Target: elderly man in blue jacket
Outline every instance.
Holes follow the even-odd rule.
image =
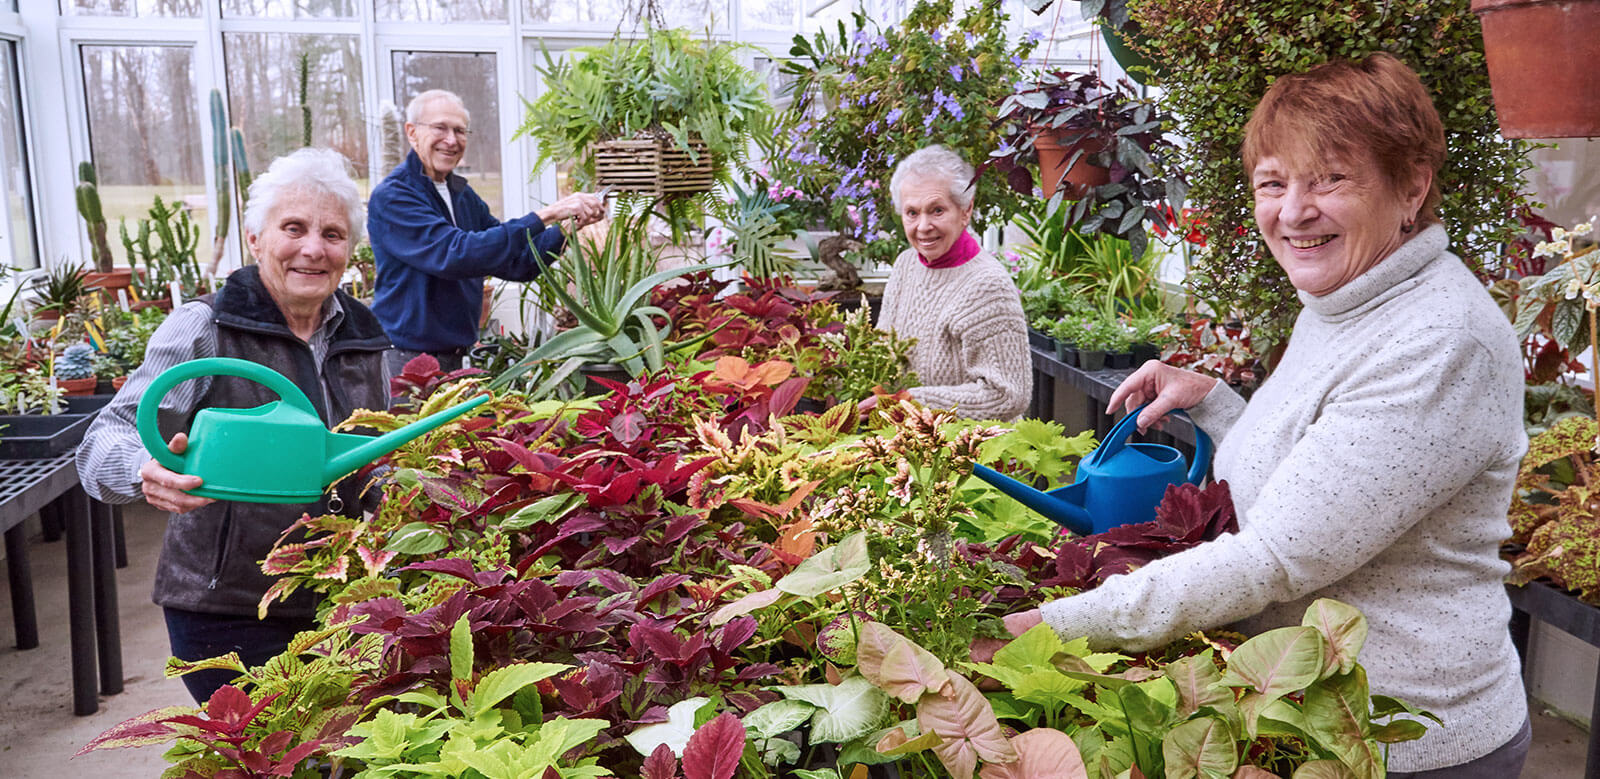
[[[564,246],[565,236],[557,223],[571,219],[577,228],[599,220],[606,214],[602,199],[590,193],[574,193],[520,218],[499,222],[461,176],[452,173],[464,154],[469,139],[469,113],[459,96],[444,90],[429,90],[418,95],[407,105],[405,131],[413,151],[373,190],[368,207],[368,229],[377,265],[372,308],[395,347],[386,357],[392,375],[398,375],[406,362],[423,353],[434,355],[445,370],[455,370],[477,339],[485,276],[527,282],[540,272],[534,253],[546,264],[553,262]]]

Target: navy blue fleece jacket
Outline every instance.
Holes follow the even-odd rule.
[[[367,225],[377,268],[372,309],[392,342],[399,348],[418,351],[447,351],[464,349],[476,343],[485,276],[517,281],[531,280],[541,272],[529,244],[530,235],[546,264],[553,262],[565,244],[560,227],[546,227],[535,213],[501,223],[458,174],[446,177],[456,219],[453,224],[433,182],[424,172],[418,156],[413,151],[374,190],[369,201]]]

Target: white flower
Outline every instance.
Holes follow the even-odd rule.
[[[1575,299],[1584,288],[1580,280],[1575,277],[1567,281],[1564,297],[1567,299]]]
[[[1567,236],[1567,231],[1561,227],[1556,227],[1552,229],[1552,239],[1555,241],[1563,241]]]
[[[1591,233],[1593,229],[1593,220],[1593,219],[1589,222],[1580,223],[1574,226],[1571,232],[1571,235],[1580,236],[1587,235]]]

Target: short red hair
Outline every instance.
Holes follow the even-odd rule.
[[[1264,157],[1277,157],[1292,169],[1318,172],[1325,168],[1328,160],[1372,160],[1395,190],[1405,190],[1415,172],[1423,169],[1433,174],[1432,184],[1416,220],[1423,225],[1436,220],[1440,194],[1438,175],[1446,157],[1443,124],[1425,86],[1413,70],[1391,54],[1378,51],[1359,61],[1333,60],[1302,73],[1280,76],[1262,97],[1245,128],[1241,152],[1247,178]]]

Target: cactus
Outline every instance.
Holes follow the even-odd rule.
[[[167,296],[169,283],[177,280],[185,296],[197,295],[204,286],[204,278],[196,254],[199,238],[199,231],[185,209],[177,203],[167,204],[157,195],[149,212],[150,219],[138,219],[138,238],[130,238],[125,220],[119,226],[120,237],[129,255],[130,265],[142,261],[146,271],[143,279],[135,278],[135,283],[141,295],[147,299],[158,299]]]
[[[309,52],[302,52],[299,58],[298,69],[299,97],[303,128],[303,146],[308,147],[312,145],[312,112],[308,101],[309,95],[309,81],[310,59]]]
[[[229,140],[222,96],[218,89],[212,88],[210,95],[214,174],[217,197],[216,201],[215,228],[212,257],[208,267],[208,275],[215,275],[226,248],[226,239],[230,229],[232,196],[229,184]]]
[[[86,161],[79,164],[79,183],[76,188],[77,209],[86,222],[94,265],[99,272],[110,272],[113,268],[113,261],[107,237],[107,224],[104,218],[97,186],[97,177],[92,163]]]
[[[55,376],[60,379],[81,379],[90,378],[95,375],[93,366],[95,354],[94,349],[88,344],[79,342],[68,346],[56,361],[54,368]]]
[[[398,107],[386,100],[381,103],[379,108],[380,120],[380,146],[381,150],[380,161],[381,170],[376,172],[371,178],[375,181],[380,180],[404,160],[408,150],[408,143],[404,134],[403,124],[404,120]]]

